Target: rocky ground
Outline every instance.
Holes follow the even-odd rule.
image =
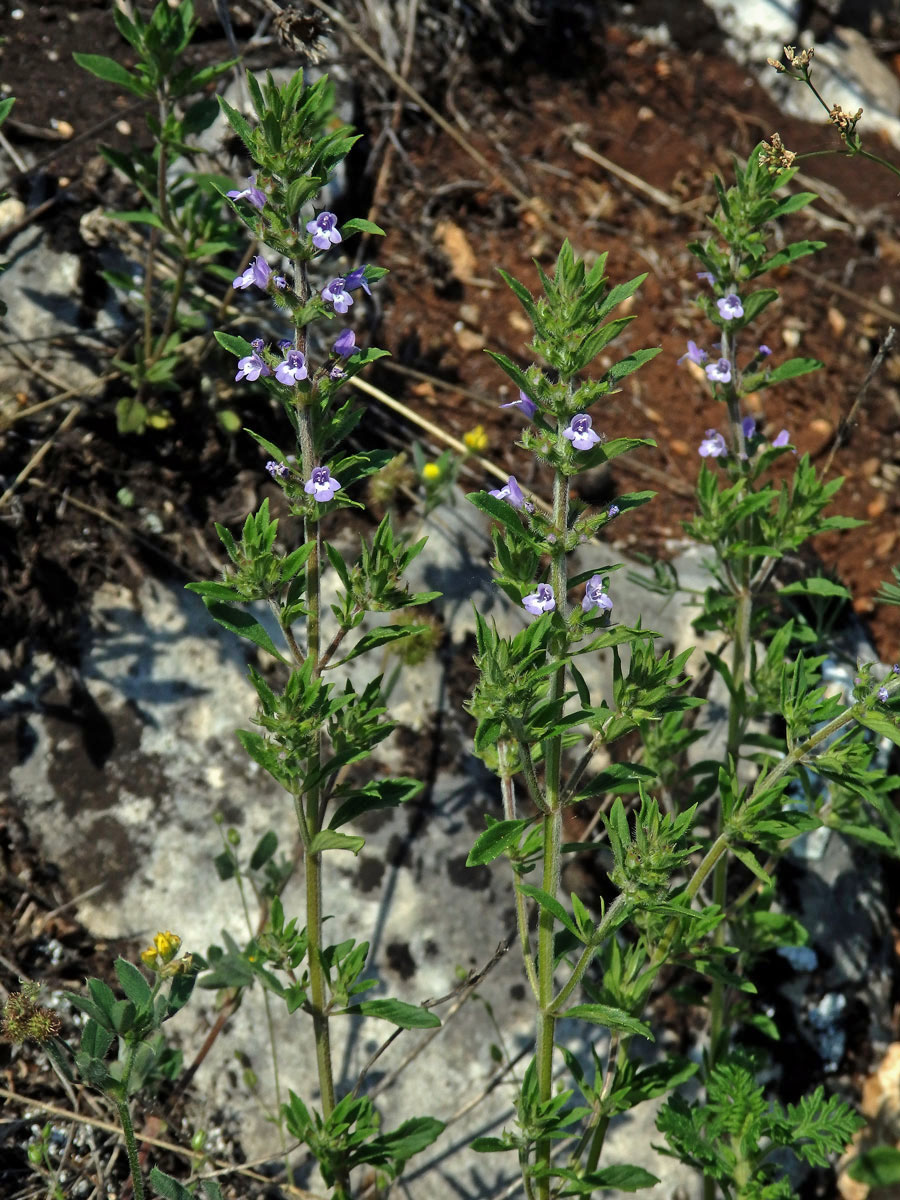
[[[82,801],[63,817],[29,776],[40,810],[23,811],[23,777],[4,807],[2,985],[10,990],[20,974],[70,988],[145,937],[143,928],[101,916],[101,901],[71,902],[92,885],[97,870],[83,854],[66,855],[78,808],[105,816],[124,788],[133,796],[133,829],[168,768],[138,747],[151,705],[190,701],[124,690],[113,705],[108,655],[98,667],[98,627],[119,646],[121,676],[135,613],[162,634],[174,627],[163,602],[187,580],[215,576],[221,563],[212,521],[233,525],[265,495],[278,503],[255,442],[227,432],[217,414],[226,409],[277,441],[280,419],[251,388],[232,386],[228,362],[214,359],[180,377],[169,428],[127,438],[116,433],[114,403],[125,392],[109,363],[133,321],[101,277],[107,263],[87,216],[131,203],[124,186],[96,157],[98,139],[124,150],[143,130],[143,113],[113,87],[81,76],[69,60],[72,49],[117,55],[122,48],[105,5],[50,2],[3,12],[2,87],[18,101],[4,128],[3,174],[13,201],[0,249],[13,265],[0,289],[12,311],[2,327],[0,421],[0,687],[8,694],[0,725],[3,759],[20,771],[39,760],[60,781],[76,779]],[[396,88],[338,29],[335,40],[354,120],[366,135],[350,162],[343,199],[346,215],[369,211],[389,235],[369,252],[390,269],[358,331],[393,355],[366,378],[406,410],[372,399],[364,429],[371,443],[405,449],[416,437],[430,456],[443,449],[436,429],[457,437],[480,422],[489,435],[488,461],[542,489],[513,443],[504,379],[482,348],[520,356],[525,333],[519,307],[495,273],[499,266],[534,287],[534,258],[546,267],[567,235],[581,254],[606,250],[613,281],[648,272],[628,335],[629,347],[661,345],[664,352],[611,400],[602,420],[606,435],[653,437],[657,444],[591,485],[590,502],[652,487],[661,497],[611,528],[623,557],[675,555],[698,467],[697,444],[722,415],[689,370],[675,367],[687,339],[699,337],[695,268],[684,243],[701,235],[713,198],[711,179],[775,129],[799,153],[833,146],[830,129],[785,114],[759,80],[763,60],[736,62],[711,11],[691,3],[667,36],[652,5],[599,22],[589,5],[558,11],[538,29],[484,20],[456,52],[442,55],[429,9],[423,8],[410,78],[451,121],[465,144],[455,141],[412,102],[403,105],[389,138]],[[854,607],[882,661],[897,660],[900,610],[876,599],[900,557],[900,358],[890,356],[863,390],[875,352],[891,326],[900,326],[897,178],[835,155],[805,160],[802,183],[822,199],[784,225],[784,238],[821,238],[828,248],[778,277],[780,296],[759,333],[778,358],[800,353],[822,359],[824,370],[758,398],[765,430],[790,429],[797,448],[845,479],[838,510],[869,522],[863,530],[821,538],[812,549],[853,591]],[[794,984],[795,1013],[806,990],[839,990],[849,996],[845,1046],[831,1079],[849,1094],[859,1091],[896,1029],[898,892],[891,876],[877,886],[872,926],[860,933],[879,985],[869,989],[865,967]],[[430,769],[421,742],[434,738],[432,771],[456,782],[459,811],[441,801],[443,815],[482,811],[484,782],[456,778],[467,731],[458,714],[449,727],[409,728],[404,769]],[[260,21],[253,6],[231,6],[234,31],[252,69],[296,66],[296,56],[270,35],[249,43]],[[1,1051],[7,1089],[67,1105],[37,1060]],[[457,711],[470,683],[471,647],[462,631],[445,666],[449,684],[434,713]],[[21,1147],[23,1122],[3,1126],[3,1194],[29,1194]],[[137,870],[135,839],[106,826],[104,879]],[[865,28],[880,67],[900,80],[900,23]],[[201,23],[194,54],[205,63],[228,57],[228,49],[211,5],[197,5]],[[813,1082],[828,1075],[822,1055],[799,1033],[787,1035],[784,1052]],[[426,939],[384,941],[385,969],[404,963],[427,955]],[[803,1022],[775,992],[784,964],[771,963],[767,982],[789,1025]],[[690,1015],[660,1008],[686,1047],[691,1041]],[[861,865],[839,861],[828,868],[852,891]],[[811,1177],[802,1185],[809,1196],[832,1194],[833,1177]],[[145,682],[171,681],[162,659],[136,673]],[[872,148],[900,164],[900,149],[873,132]],[[393,870],[389,837],[370,872]],[[215,788],[199,755],[194,784]],[[818,9],[820,39],[840,35]],[[114,376],[102,389],[77,391],[101,373]],[[469,465],[463,484],[481,486],[483,470]],[[232,1128],[222,1152],[246,1153]],[[439,982],[426,973],[410,992]],[[245,175],[238,159],[221,168]],[[369,874],[347,884],[365,891]]]

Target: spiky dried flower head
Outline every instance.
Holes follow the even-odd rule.
[[[759,162],[772,174],[778,174],[792,166],[796,155],[784,146],[779,133],[774,132],[768,142],[764,141],[759,156]]]
[[[36,1004],[36,998],[39,991],[39,984],[25,979],[19,979],[21,991],[10,994],[4,1009],[0,1032],[5,1040],[15,1043],[21,1043],[28,1040],[44,1043],[55,1037],[60,1030],[60,1020],[57,1014]]]
[[[844,110],[838,104],[834,104],[829,112],[829,119],[839,130],[842,138],[853,132],[864,111],[861,106],[853,116]]]

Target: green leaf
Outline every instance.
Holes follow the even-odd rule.
[[[278,842],[277,834],[272,830],[268,830],[259,840],[251,856],[249,865],[251,870],[258,870],[266,864],[273,856],[277,850]]]
[[[867,712],[863,712],[857,715],[858,723],[879,735],[887,738],[896,745],[900,746],[900,726],[896,720],[879,711],[873,709]]]
[[[381,646],[417,635],[427,630],[426,626],[382,626],[365,633],[351,650],[349,654],[337,662],[327,665],[329,670],[348,662],[357,657]]]
[[[351,851],[354,855],[358,854],[365,844],[365,839],[359,836],[344,834],[331,829],[324,829],[315,834],[310,844],[309,854],[317,854],[330,849],[341,849]]]
[[[134,964],[120,957],[115,960],[114,967],[119,982],[125,994],[134,1004],[138,1010],[148,1008],[152,994],[150,986],[142,973]]]
[[[566,1010],[558,1015],[564,1017],[580,1019],[599,1024],[610,1029],[639,1036],[651,1041],[655,1040],[649,1027],[620,1009],[599,1004],[581,1004]]]
[[[164,1173],[157,1167],[153,1167],[149,1178],[151,1186],[156,1194],[167,1200],[194,1200],[191,1192],[185,1187],[172,1177]]]
[[[150,210],[130,210],[126,211],[110,211],[106,213],[109,218],[129,223],[143,223],[163,231],[166,227],[158,216]]]
[[[536,887],[522,883],[516,885],[523,894],[535,900],[541,908],[546,909],[580,941],[585,941],[572,919],[559,901],[546,892]]]
[[[341,228],[342,233],[356,231],[381,236],[385,236],[385,232],[375,223],[363,218],[352,218],[343,224]]]
[[[734,854],[751,872],[767,886],[770,886],[772,882],[771,878],[764,869],[750,850],[745,847],[737,847],[732,845],[731,848]]]
[[[779,595],[814,595],[822,597],[832,597],[844,599],[852,599],[852,593],[841,584],[821,576],[816,576],[797,581],[779,589]]]
[[[395,1129],[375,1138],[371,1145],[377,1155],[386,1154],[391,1160],[404,1162],[434,1143],[445,1128],[445,1123],[433,1117],[423,1116],[408,1119]]]
[[[401,1028],[410,1029],[438,1028],[442,1023],[436,1014],[419,1006],[392,999],[375,999],[377,1000],[364,1001],[345,1010],[346,1013],[363,1015],[385,1020]]]
[[[244,339],[240,337],[219,331],[215,331],[214,335],[217,342],[227,351],[239,358],[250,356],[253,352],[252,346]]]
[[[512,845],[517,845],[522,832],[532,824],[532,820],[522,819],[520,820],[505,820],[493,821],[489,826],[477,839],[466,860],[466,866],[484,865],[494,860],[502,854]]]
[[[886,1187],[900,1183],[900,1149],[886,1145],[878,1145],[864,1152],[852,1162],[847,1171],[850,1178],[873,1187]]]
[[[477,1153],[508,1152],[516,1148],[514,1144],[508,1144],[502,1138],[488,1137],[478,1137],[470,1145],[470,1149]]]
[[[329,828],[336,829],[365,812],[398,806],[415,797],[422,789],[424,785],[419,781],[408,777],[393,777],[385,779],[369,781],[363,789],[346,793],[344,801],[334,813],[329,822]]]
[[[824,364],[819,360],[811,358],[801,358],[797,357],[786,361],[775,368],[768,374],[764,381],[766,386],[804,375],[822,368]]]
[[[150,97],[153,93],[152,88],[143,82],[115,60],[106,56],[77,52],[73,52],[73,58],[80,67],[98,78],[115,84],[140,97]]]
[[[243,610],[218,601],[206,601],[207,608],[215,621],[231,632],[251,642],[267,652],[283,664],[288,665],[287,659],[278,651],[264,627],[250,614]]]
[[[584,1177],[584,1181],[594,1188],[610,1188],[625,1191],[635,1191],[658,1184],[660,1180],[645,1169],[637,1166],[622,1164],[617,1164],[600,1170]]]

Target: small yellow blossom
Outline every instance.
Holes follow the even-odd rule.
[[[433,482],[439,479],[441,475],[441,470],[437,463],[431,462],[426,462],[422,470],[423,479],[427,482]]]
[[[488,446],[488,439],[483,426],[480,424],[464,434],[462,439],[467,448],[472,451],[478,453],[484,452]]]
[[[144,965],[150,970],[156,970],[158,954],[155,946],[152,946],[141,952],[140,957]]]

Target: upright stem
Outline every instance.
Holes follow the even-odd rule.
[[[554,997],[554,944],[555,918],[545,907],[539,909],[538,945],[538,998],[539,1006],[536,1055],[540,1102],[544,1103],[552,1098],[552,1076],[556,1018],[552,1008]],[[558,735],[548,739],[544,745],[546,813],[544,817],[542,890],[555,899],[559,888],[562,821],[561,782],[561,760],[562,738]],[[551,563],[551,579],[558,612],[565,617],[567,584],[567,567],[564,547],[568,513],[568,477],[557,470],[554,481],[554,529],[556,540]],[[565,693],[565,667],[563,663],[554,673],[551,682],[551,697],[557,700]],[[551,1156],[551,1140],[539,1141],[536,1148],[536,1163],[548,1170]],[[538,1200],[549,1200],[551,1179],[546,1175],[538,1181]]]
[[[124,1138],[135,1200],[145,1200],[145,1192],[136,1139],[127,1098],[127,1089],[136,1054],[137,1044],[130,1044],[127,1053],[126,1063],[121,1082],[122,1098],[115,1101]]]

